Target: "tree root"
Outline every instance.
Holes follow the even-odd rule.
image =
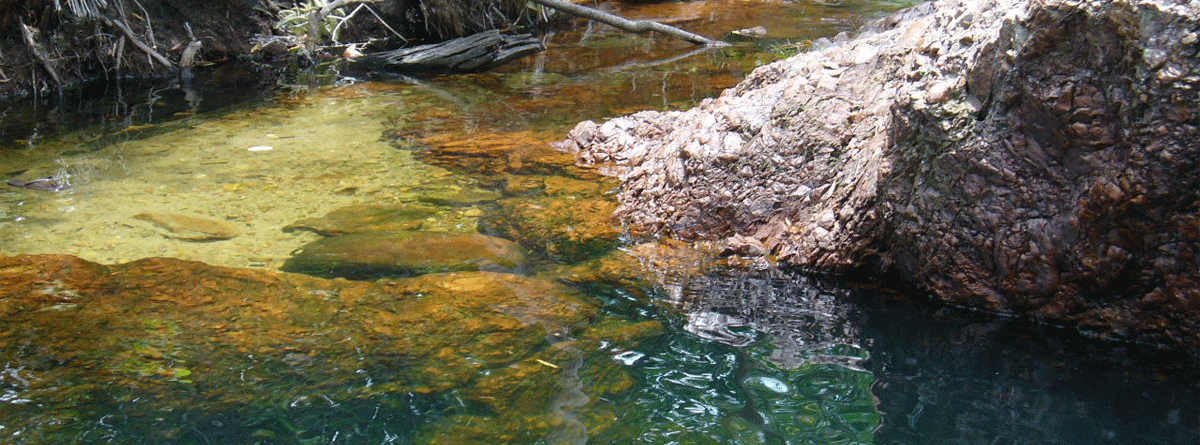
[[[54,81],[56,87],[60,89],[63,87],[63,83],[57,72],[56,65],[47,52],[45,48],[37,39],[39,32],[38,30],[25,24],[23,20],[19,22],[21,28],[23,37],[32,54],[36,57],[43,67]]]
[[[123,21],[110,19],[106,17],[101,17],[105,24],[115,27],[121,30],[124,34],[134,46],[146,53],[151,59],[167,67],[174,67],[175,65],[168,59],[141,41]]]

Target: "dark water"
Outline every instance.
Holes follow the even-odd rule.
[[[13,443],[226,444],[592,443],[677,444],[1200,444],[1200,388],[1194,361],[1138,346],[1093,343],[1056,328],[950,308],[873,284],[821,280],[794,273],[715,270],[699,274],[667,269],[658,284],[645,286],[601,279],[575,282],[606,319],[621,323],[662,322],[664,327],[631,346],[602,339],[584,351],[563,340],[570,359],[559,364],[558,394],[547,409],[559,412],[553,425],[527,430],[495,420],[499,416],[488,406],[463,400],[461,391],[411,391],[355,397],[320,392],[279,402],[280,398],[311,387],[329,390],[316,376],[270,380],[245,395],[244,408],[207,409],[182,402],[165,410],[159,399],[187,401],[198,390],[185,385],[175,394],[149,394],[134,387],[100,387],[57,381],[63,397],[51,404],[22,398],[34,368],[51,366],[38,361],[7,361],[0,370],[0,436]],[[732,85],[755,66],[795,51],[808,40],[850,29],[901,4],[893,2],[695,3],[621,7],[626,15],[692,17],[680,25],[701,24],[709,36],[761,24],[772,30],[771,39],[693,53],[689,45],[662,39],[605,33],[582,23],[558,31],[549,41],[550,50],[489,73],[431,78],[393,78],[388,82],[417,86],[457,113],[451,124],[407,121],[396,126],[439,132],[455,127],[463,139],[484,128],[566,131],[574,122],[648,109],[683,109]],[[73,127],[96,125],[98,137],[135,137],[196,113],[213,113],[268,96],[267,90],[303,88],[310,80],[290,80],[265,89],[260,77],[235,74],[201,77],[191,94],[168,83],[106,91],[105,100],[76,99],[8,107],[0,139],[5,149],[37,150],[37,141]],[[281,371],[251,357],[246,368],[265,376]],[[29,357],[31,345],[5,345],[5,357]],[[32,430],[15,427],[30,416],[54,420]],[[288,356],[302,369],[305,357]],[[363,382],[338,388],[347,394]],[[172,378],[186,381],[189,376],[179,371]]]
[[[760,396],[766,425],[787,425],[798,405],[826,400],[824,425],[847,427],[836,433],[822,430],[822,438],[789,431],[782,443],[976,444],[980,443],[1053,444],[1120,443],[1186,444],[1200,442],[1200,416],[1195,364],[1179,356],[1136,353],[1137,347],[1089,343],[1068,331],[920,302],[881,289],[843,284],[834,286],[805,277],[776,274],[767,277],[738,275],[705,278],[687,287],[702,289],[688,306],[693,333],[723,329],[694,322],[695,318],[724,321],[725,326],[743,326],[744,332],[702,336],[744,339],[748,344],[739,351],[765,375],[796,377],[785,381],[801,390],[799,398],[788,398],[755,389],[743,378],[741,394],[750,401]],[[853,427],[869,423],[871,435],[852,436]],[[784,369],[822,370],[815,375]],[[863,370],[871,376],[849,373],[846,369]]]
[[[232,63],[214,67],[184,87],[173,77],[158,79],[136,79],[120,78],[90,82],[79,87],[66,90],[60,95],[0,101],[0,149],[35,149],[44,139],[86,128],[94,129],[85,142],[95,145],[114,142],[122,138],[161,131],[156,126],[167,125],[182,118],[225,109],[252,101],[267,99],[277,87],[278,70],[248,63]]]

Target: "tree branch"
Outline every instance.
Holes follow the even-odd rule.
[[[579,17],[604,23],[624,31],[635,32],[653,31],[673,36],[693,43],[714,46],[728,46],[725,42],[712,40],[703,36],[657,22],[642,20],[635,21],[587,7],[560,0],[531,0],[532,2]]]

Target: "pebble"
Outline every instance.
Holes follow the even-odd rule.
[[[924,99],[926,103],[933,104],[945,102],[949,99],[951,87],[947,82],[941,82],[932,86],[927,92]]]

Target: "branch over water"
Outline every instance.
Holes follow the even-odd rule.
[[[535,3],[573,15],[591,20],[598,21],[628,32],[639,32],[652,31],[674,36],[693,43],[715,46],[727,46],[725,42],[713,40],[697,34],[657,22],[641,20],[635,21],[587,7],[559,0],[531,0]]]

